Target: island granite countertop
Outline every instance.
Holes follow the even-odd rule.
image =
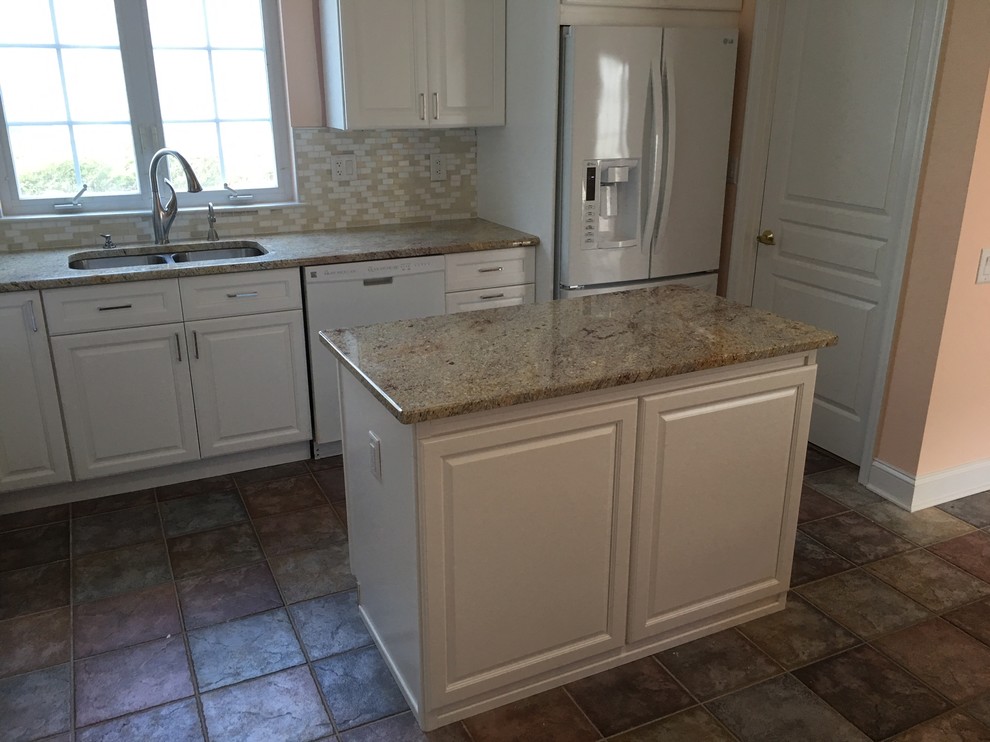
[[[250,240],[260,243],[267,251],[265,255],[222,262],[195,262],[93,270],[69,269],[70,256],[98,257],[123,254],[169,253],[180,245],[148,246],[132,246],[106,251],[95,248],[66,248],[0,253],[0,293],[13,291],[226,273],[372,260],[446,254],[520,246],[534,246],[540,242],[537,237],[481,219],[464,219],[314,232],[232,237],[226,242]],[[183,247],[191,245],[210,247],[210,242],[182,242]]]
[[[532,305],[516,306],[319,332],[323,342],[401,423],[409,424],[617,386],[822,348],[838,343],[836,334],[680,285],[596,295]]]

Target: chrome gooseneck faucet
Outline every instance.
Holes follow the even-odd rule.
[[[187,192],[199,192],[203,190],[201,185],[187,160],[175,150],[164,148],[157,151],[151,161],[149,170],[152,194],[152,216],[155,240],[156,245],[168,244],[168,233],[178,211],[176,192],[174,186],[167,177],[163,179],[165,184],[171,192],[169,199],[166,203],[162,203],[159,185],[158,169],[161,162],[168,155],[175,157],[183,168],[187,182]]]

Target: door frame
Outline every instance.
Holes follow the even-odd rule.
[[[755,237],[760,232],[766,178],[786,0],[756,0],[750,69],[744,116],[737,193],[730,245],[727,298],[748,305],[752,304],[758,247]],[[887,378],[906,260],[924,155],[948,0],[922,0],[921,38],[916,71],[912,80],[902,165],[908,176],[904,202],[892,220],[893,227],[886,270],[880,276],[882,291],[877,308],[880,313],[880,351],[867,418],[863,449],[860,459],[860,482],[864,483],[872,464],[878,425]]]

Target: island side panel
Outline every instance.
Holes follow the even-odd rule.
[[[359,584],[359,608],[366,623],[413,711],[419,716],[422,700],[421,639],[414,426],[400,424],[350,372],[342,369],[339,378],[342,418],[348,529],[351,568]],[[381,477],[373,472],[370,433],[380,439]]]

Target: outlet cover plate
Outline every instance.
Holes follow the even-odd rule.
[[[431,176],[431,181],[441,181],[446,180],[447,176],[446,158],[446,154],[432,154],[430,158]]]
[[[981,251],[980,261],[976,283],[979,284],[990,283],[990,248],[986,248]]]
[[[356,177],[356,155],[338,155],[331,157],[331,179],[338,182],[349,181]]]

